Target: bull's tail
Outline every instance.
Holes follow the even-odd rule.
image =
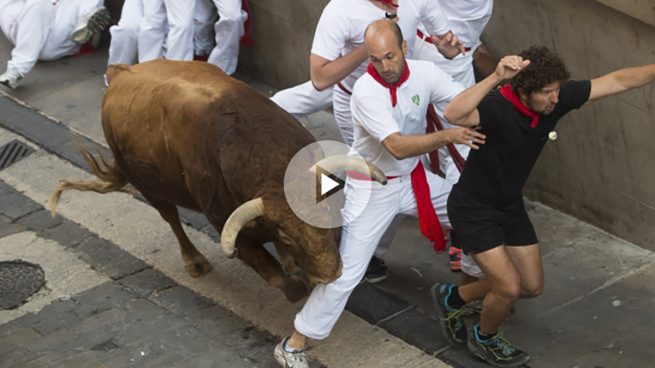
[[[63,192],[67,190],[72,189],[83,191],[92,191],[100,193],[106,193],[116,191],[130,192],[130,190],[124,188],[127,184],[127,180],[118,167],[115,160],[109,165],[103,156],[99,154],[100,159],[99,161],[90,153],[84,147],[80,145],[80,152],[92,171],[100,180],[98,181],[87,181],[79,180],[75,181],[61,180],[57,186],[50,195],[48,200],[47,205],[53,216],[55,215],[57,205]]]

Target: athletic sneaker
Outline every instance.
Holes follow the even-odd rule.
[[[0,76],[0,84],[4,85],[12,89],[16,89],[20,83],[23,78],[24,77],[17,73],[12,72],[14,71],[7,70],[6,72],[1,75]]]
[[[453,272],[460,272],[462,269],[461,258],[462,260],[462,249],[451,245],[449,249],[450,269]]]
[[[74,42],[80,44],[84,44],[91,40],[93,35],[107,28],[111,20],[110,12],[106,8],[102,7],[93,12],[79,23],[71,34],[70,39]]]
[[[309,368],[309,363],[308,358],[305,352],[306,349],[299,350],[295,350],[292,352],[287,351],[284,347],[288,341],[289,337],[285,337],[279,344],[277,344],[274,350],[274,355],[275,359],[280,366],[286,368]]]
[[[464,308],[456,308],[449,306],[447,302],[456,284],[447,284],[437,283],[431,287],[431,298],[436,307],[439,324],[443,334],[452,345],[465,344],[467,336],[466,327],[463,317],[466,311]]]
[[[518,349],[510,342],[498,333],[493,337],[483,341],[480,339],[478,322],[473,326],[472,335],[467,342],[468,349],[476,356],[495,367],[518,367],[527,363],[530,359],[529,355],[525,352]]]
[[[371,283],[376,283],[380,282],[384,280],[388,277],[388,268],[385,263],[383,259],[375,256],[373,256],[370,261],[364,276],[364,281]]]

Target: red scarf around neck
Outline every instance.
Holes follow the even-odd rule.
[[[504,85],[500,88],[500,92],[502,96],[506,98],[521,114],[532,119],[530,127],[535,129],[538,125],[540,114],[530,109],[522,103],[519,97],[513,90],[509,83]]]
[[[404,68],[399,80],[392,84],[387,83],[378,73],[376,69],[369,63],[367,70],[368,73],[379,83],[390,90],[391,97],[392,107],[395,107],[397,100],[397,96],[396,92],[398,87],[404,83],[409,77],[410,72],[408,65],[406,61],[404,61]]]

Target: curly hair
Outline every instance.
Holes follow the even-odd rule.
[[[561,58],[553,51],[546,47],[531,46],[531,47],[523,51],[519,54],[522,58],[530,60],[530,64],[513,78],[510,83],[514,91],[520,91],[527,94],[537,91],[547,85],[558,81],[562,82],[569,79],[570,74]]]

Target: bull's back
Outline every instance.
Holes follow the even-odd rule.
[[[280,185],[288,162],[297,151],[315,140],[297,121],[267,98],[246,85],[229,77],[213,65],[200,62],[178,62],[158,60],[129,67],[122,66],[108,71],[109,83],[103,104],[103,126],[108,142],[124,159],[128,166],[138,168],[128,175],[139,181],[152,180],[152,175],[137,177],[146,172],[153,172],[162,178],[159,187],[165,182],[174,190],[186,189],[196,200],[202,191],[220,191],[220,186],[238,187],[241,193],[230,192],[246,199],[259,194],[255,189]],[[208,169],[212,180],[207,181]],[[220,192],[214,198],[224,197]]]

